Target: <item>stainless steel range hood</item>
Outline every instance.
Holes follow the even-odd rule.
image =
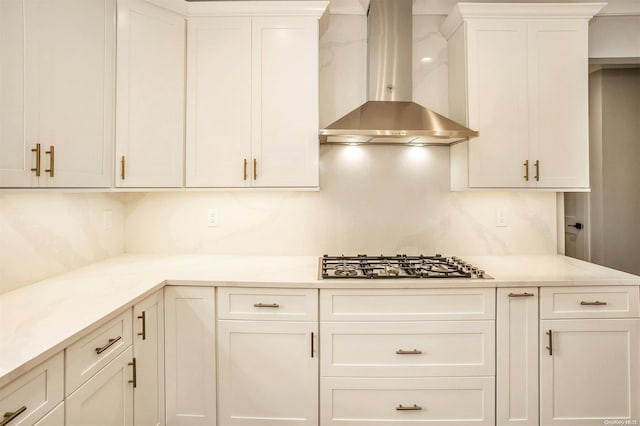
[[[320,143],[347,144],[362,143],[385,144],[446,145],[478,136],[478,132],[469,129],[412,101],[412,0],[371,0],[368,17],[368,97],[369,101],[320,131]]]

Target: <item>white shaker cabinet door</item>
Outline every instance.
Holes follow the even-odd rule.
[[[133,311],[134,319],[133,344],[134,356],[136,360],[136,386],[134,390],[135,420],[136,426],[161,426],[165,424],[164,401],[164,314],[163,291],[160,290],[134,306]]]
[[[468,40],[466,45],[468,58],[468,126],[480,132],[480,136],[468,142],[469,158],[469,187],[525,187],[529,185],[525,178],[524,162],[529,158],[528,145],[527,88],[527,25],[525,21],[517,20],[480,20],[467,23]]]
[[[24,63],[25,55],[24,46],[25,42],[24,25],[25,7],[24,0],[2,0],[0,4],[0,64],[1,68],[0,77],[0,187],[29,187],[38,185],[38,179],[31,169],[36,167],[36,154],[30,151],[36,147],[36,140],[27,140],[24,125],[24,109],[25,105],[24,94],[25,86]]]
[[[215,325],[215,287],[205,287],[167,286],[165,290],[165,329],[166,399],[166,426],[216,426]]]
[[[318,357],[314,347],[317,336],[317,322],[259,321],[233,321],[223,320],[218,322],[219,404],[219,426],[275,426],[298,425],[318,426]]]
[[[559,20],[528,21],[529,103],[530,135],[531,149],[530,159],[534,185],[538,187],[559,188],[589,187],[588,100],[588,49],[587,42],[588,22],[584,20],[577,21]]]
[[[606,419],[638,420],[640,415],[640,319],[583,319],[581,320],[544,320],[540,322],[540,424],[546,426],[570,425],[575,426],[601,426]]]
[[[510,425],[533,426],[539,426],[538,385],[538,287],[528,288],[497,288],[496,331],[497,344],[496,349],[496,413],[497,425],[504,426]]]
[[[252,29],[252,158],[251,170],[254,187],[317,187],[319,181],[318,104],[318,20],[314,18],[253,18]]]
[[[187,136],[186,155],[187,159],[186,176],[188,187],[247,187],[251,182],[251,17],[197,17],[189,19],[187,56],[188,60],[187,91]]]
[[[110,426],[133,426],[133,387],[132,348],[130,347],[101,370],[66,398],[65,404],[66,408],[66,426],[87,426],[91,425]]]
[[[179,187],[183,186],[185,70],[185,18],[179,15],[141,0],[118,0],[118,22],[116,136],[115,182],[117,187]]]

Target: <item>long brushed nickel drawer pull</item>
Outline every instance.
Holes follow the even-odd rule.
[[[280,305],[276,303],[269,304],[261,303],[256,303],[255,305],[254,303],[254,307],[261,308],[279,308]]]
[[[253,179],[254,181],[257,180],[257,159],[254,158],[253,161]]]
[[[244,164],[243,180],[246,181],[247,179],[247,168],[248,162],[246,158],[244,158],[243,166]]]
[[[118,337],[111,339],[108,340],[108,343],[103,346],[104,347],[95,348],[96,353],[99,354],[100,354],[105,351],[114,344],[118,341],[121,340],[121,336],[118,336]]]
[[[132,362],[128,363],[129,366],[133,366],[132,367],[133,378],[127,382],[130,383],[134,386],[132,387],[135,388],[137,387],[137,368],[136,357],[132,358]]]
[[[535,164],[535,175],[534,177],[536,181],[539,181],[540,179],[540,164],[539,160],[536,160]]]
[[[44,153],[50,156],[49,167],[49,169],[45,169],[46,174],[48,172],[50,177],[55,177],[55,146],[51,145],[49,150]]]
[[[422,354],[422,351],[417,349],[410,350],[406,350],[400,349],[396,351],[396,354],[404,355],[415,354]]]
[[[3,416],[3,420],[0,422],[0,426],[4,426],[7,425],[21,414],[27,410],[27,407],[23,405],[22,407],[21,407],[17,410],[13,412],[5,412]]]
[[[524,169],[524,177],[525,181],[529,181],[529,160],[527,160],[523,163]]]
[[[553,334],[552,330],[549,330],[545,333],[547,334],[549,338],[548,339],[549,345],[545,348],[549,351],[549,355],[552,356],[553,356]]]
[[[412,406],[404,406],[401,404],[399,404],[396,408],[397,411],[419,411],[423,408],[415,404]]]
[[[509,293],[508,296],[511,297],[530,297],[534,296],[534,294],[525,292],[526,293]]]
[[[137,335],[142,337],[142,340],[146,340],[146,313],[144,310],[137,318],[142,320],[142,331],[137,333]]]
[[[37,167],[29,169],[34,172],[35,172],[35,174],[38,178],[41,174],[41,144],[37,143],[35,148],[34,148],[30,150],[36,154],[36,166]]]
[[[587,306],[603,306],[607,305],[607,302],[596,301],[592,302],[582,301],[581,300],[580,305]]]

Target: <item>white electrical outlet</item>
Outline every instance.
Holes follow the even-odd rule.
[[[113,214],[111,210],[106,210],[104,211],[103,212],[103,228],[104,230],[108,230],[112,228],[113,224]]]
[[[507,215],[506,209],[502,207],[498,207],[496,210],[496,227],[506,227],[508,226]]]
[[[209,209],[207,212],[207,226],[210,227],[217,227],[219,222],[219,220],[218,209],[213,208],[215,209]]]

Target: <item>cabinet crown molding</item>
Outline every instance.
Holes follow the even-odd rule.
[[[589,20],[608,4],[599,1],[598,3],[459,3],[454,7],[441,26],[440,31],[447,39],[452,35],[463,22],[474,19],[565,19],[582,19]]]
[[[188,16],[242,17],[259,16],[276,16],[283,17],[288,16],[321,18],[327,10],[329,5],[329,1],[214,1],[216,2],[209,1],[205,2],[189,2],[188,7]]]

